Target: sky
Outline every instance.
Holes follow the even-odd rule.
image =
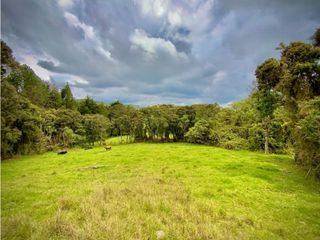
[[[271,57],[279,57],[279,53],[276,49],[280,42],[288,43],[292,41],[310,41],[310,37],[320,25],[320,0],[154,0],[2,0],[1,13],[1,37],[12,49],[17,60],[30,66],[42,79],[51,83],[60,88],[68,82],[76,98],[91,97],[98,101],[111,102],[118,100],[124,103],[144,106],[163,103],[172,103],[182,105],[200,103],[218,103],[223,105],[245,98],[251,91],[255,78],[254,73],[256,66]]]

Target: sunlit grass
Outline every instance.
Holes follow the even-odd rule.
[[[2,239],[156,239],[156,231],[163,231],[166,239],[317,239],[320,235],[320,184],[312,179],[306,180],[301,172],[293,164],[289,157],[282,155],[268,155],[243,151],[231,151],[205,146],[185,144],[131,144],[114,146],[110,152],[99,146],[90,150],[74,149],[64,156],[52,152],[41,155],[27,156],[2,162]]]
[[[133,141],[133,139],[126,135],[121,137],[119,136],[115,137],[111,137],[106,140],[105,141],[106,144],[111,145],[117,145],[121,144],[132,143]]]

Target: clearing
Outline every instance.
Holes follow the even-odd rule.
[[[289,157],[284,155],[267,155],[245,151],[232,151],[206,146],[179,143],[157,144],[138,143],[114,146],[110,152],[101,147],[96,147],[90,150],[72,149],[65,156],[51,152],[40,155],[27,156],[2,162],[2,239],[157,239],[157,231],[160,239],[320,239],[320,183],[311,179],[306,180],[301,170],[296,168]]]

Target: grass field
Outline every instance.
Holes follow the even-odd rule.
[[[310,179],[306,180],[301,172],[292,164],[292,160],[286,155],[267,155],[245,151],[231,151],[205,146],[185,144],[130,144],[114,146],[111,151],[105,151],[101,146],[90,150],[74,149],[64,156],[51,152],[41,155],[27,156],[2,162],[2,239],[157,239],[157,235],[164,235],[164,239],[320,239],[320,183]]]

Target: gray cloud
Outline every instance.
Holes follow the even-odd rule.
[[[254,78],[254,68],[266,58],[279,55],[275,49],[279,43],[300,40],[306,41],[319,26],[320,18],[320,2],[316,0],[293,1],[263,0],[215,0],[188,1],[176,0],[141,0],[111,1],[94,0],[90,1],[78,0],[61,1],[15,0],[2,0],[2,37],[13,49],[15,56],[21,61],[30,65],[39,75],[60,87],[68,81],[71,85],[77,97],[91,96],[100,101],[112,101],[116,99],[128,103],[145,105],[155,103],[169,103],[186,104],[208,102],[218,102],[224,104],[247,96]]]

